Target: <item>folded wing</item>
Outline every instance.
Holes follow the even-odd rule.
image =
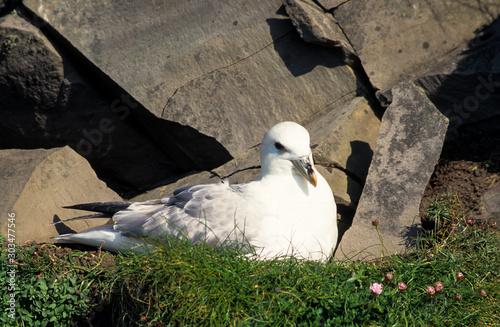
[[[143,237],[151,237],[162,239],[167,235],[187,238],[194,242],[206,242],[213,245],[229,241],[235,241],[242,242],[253,235],[246,233],[248,213],[246,209],[246,200],[241,190],[242,185],[229,185],[225,183],[219,184],[201,185],[186,187],[176,190],[171,196],[156,200],[132,203],[126,208],[117,212],[113,215],[114,229],[124,236]]]

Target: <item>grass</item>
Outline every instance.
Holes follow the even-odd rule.
[[[127,307],[126,314],[121,316],[120,325],[134,325],[143,316],[144,325],[155,326],[156,322],[161,322],[165,325],[208,326],[218,325],[237,326],[329,326],[349,325],[372,326],[443,326],[492,325],[500,321],[500,271],[499,238],[490,231],[466,227],[464,236],[469,240],[464,243],[456,239],[447,243],[445,247],[430,247],[422,242],[420,253],[406,257],[391,257],[378,264],[364,262],[325,264],[292,259],[263,262],[238,257],[229,251],[216,251],[212,248],[179,242],[176,246],[162,248],[157,252],[147,256],[139,255],[120,257],[118,265],[121,269],[118,274],[128,278],[119,278],[116,285],[121,291],[121,304]],[[426,292],[426,288],[440,280],[446,288],[440,293],[430,297]],[[370,294],[369,286],[375,282],[384,284],[382,295]],[[406,291],[398,291],[398,282],[404,282],[407,286]],[[390,272],[394,277],[390,282],[385,279],[384,274]],[[457,272],[462,272],[465,278],[457,280]],[[478,294],[481,289],[486,290],[486,298]],[[460,301],[454,300],[457,292],[463,297]]]
[[[86,253],[77,253],[61,266],[40,264],[42,258],[34,259],[32,249],[19,250],[22,262],[19,266],[20,278],[18,285],[27,289],[43,281],[47,289],[53,287],[49,296],[25,295],[20,291],[19,309],[37,310],[37,301],[45,301],[42,306],[47,308],[63,301],[71,307],[66,316],[67,321],[80,316],[90,305],[86,299],[86,290],[95,287],[110,292],[114,313],[114,325],[119,326],[498,326],[500,321],[500,237],[492,226],[469,222],[461,211],[458,199],[453,195],[443,195],[430,203],[427,214],[435,221],[435,227],[423,235],[414,254],[407,256],[390,256],[376,262],[348,262],[318,263],[291,258],[264,262],[247,258],[236,250],[215,248],[205,245],[195,245],[183,240],[172,240],[149,254],[117,255],[115,267],[104,269],[99,263],[89,266],[75,260]],[[47,318],[41,313],[30,312],[38,319],[47,320],[49,326],[56,325],[50,318],[63,319],[62,313],[46,311]],[[441,292],[431,295],[425,290],[439,281],[445,286]],[[384,284],[381,295],[372,294],[368,288],[374,283]],[[64,280],[68,281],[69,275],[76,279],[65,287],[59,283]],[[399,290],[398,283],[405,283],[406,290]],[[6,294],[5,286],[0,285],[2,294]],[[385,277],[386,273],[392,274],[392,281]],[[460,294],[462,299],[456,300],[456,294]],[[42,278],[37,278],[42,269]],[[5,322],[5,313],[0,321]]]
[[[25,247],[17,246],[14,251],[10,251],[5,238],[0,237],[0,243],[4,244],[0,251],[0,259],[3,264],[0,273],[0,288],[3,306],[0,320],[1,326],[68,326],[79,317],[84,316],[89,311],[91,299],[90,290],[102,287],[100,275],[105,271],[97,265],[88,266],[87,262],[89,257],[87,252],[69,251],[68,256],[64,258],[55,258],[50,255],[48,250],[56,248],[53,244],[46,244],[41,247],[29,246]],[[11,301],[15,303],[15,312],[9,310]],[[15,258],[9,257],[11,253],[15,253]]]

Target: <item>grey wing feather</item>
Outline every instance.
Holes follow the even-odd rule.
[[[69,209],[75,209],[89,211],[98,212],[102,213],[113,214],[121,210],[123,210],[130,206],[134,202],[120,201],[116,201],[114,202],[103,202],[89,203],[79,204],[68,206],[62,207]]]
[[[186,187],[176,190],[171,197],[166,197],[159,200],[131,204],[127,209],[120,211],[113,216],[115,223],[115,229],[126,235],[135,236],[162,238],[166,235],[171,235],[188,238],[194,242],[204,241],[210,244],[216,244],[230,239],[240,241],[249,235],[242,236],[248,216],[237,214],[244,207],[246,202],[240,191],[241,184],[236,188],[227,184],[217,184],[201,185]]]

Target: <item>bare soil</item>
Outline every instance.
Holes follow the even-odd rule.
[[[500,135],[488,134],[476,131],[461,134],[457,140],[445,142],[441,158],[438,162],[423,195],[420,208],[420,215],[425,221],[425,210],[431,200],[435,200],[438,195],[445,193],[453,193],[457,195],[467,219],[487,221],[494,221],[495,219],[485,208],[484,193],[500,181]],[[489,201],[498,201],[499,197]]]

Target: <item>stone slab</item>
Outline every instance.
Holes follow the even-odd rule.
[[[492,186],[483,194],[482,199],[483,202],[481,206],[480,211],[486,212],[484,216],[487,221],[492,221],[498,229],[500,226],[500,182],[497,182]]]
[[[121,1],[91,2],[52,0],[25,0],[23,5],[46,21],[53,29],[110,78],[155,116],[185,126],[189,126],[206,136],[214,138],[233,156],[260,142],[259,136],[265,132],[265,127],[283,120],[300,121],[320,111],[329,104],[354,97],[359,86],[352,70],[342,64],[339,54],[332,50],[306,44],[301,40],[283,9],[281,0],[268,0],[240,2],[211,0],[144,2],[125,2]],[[160,145],[165,138],[150,134]],[[201,154],[190,154],[195,157]]]
[[[395,0],[382,1],[372,0],[351,0],[338,7],[333,13],[335,20],[339,23],[360,59],[368,77],[375,88],[383,91],[391,88],[401,82],[413,80],[418,76],[420,71],[436,65],[445,60],[450,52],[475,36],[476,31],[485,25],[490,24],[500,14],[500,2],[492,0],[478,2],[446,0],[441,1]]]
[[[326,10],[331,10],[339,6],[344,3],[350,1],[348,0],[317,0],[318,3]]]
[[[52,237],[58,234],[55,227],[50,225],[54,220],[54,214],[62,220],[82,215],[82,211],[63,209],[64,206],[80,203],[122,200],[117,194],[108,188],[105,183],[99,180],[86,160],[68,147],[46,150],[42,149],[28,150],[0,150],[0,180],[3,186],[0,191],[0,197],[2,201],[0,205],[0,221],[1,231],[4,236],[8,234],[15,235],[15,243],[22,243],[29,240],[40,242],[50,242]],[[70,222],[65,225],[71,230],[78,231],[106,223],[109,219],[95,219]],[[8,233],[9,215],[15,217],[15,224]]]
[[[498,121],[500,117],[500,109],[498,105],[500,97],[500,21],[499,19],[481,32],[477,37],[470,41],[466,47],[460,49],[449,56],[448,63],[442,67],[437,67],[426,75],[415,80],[415,84],[422,87],[427,93],[429,98],[442,113],[449,118],[450,124],[447,136],[447,141],[456,141],[461,133],[468,129],[477,130],[483,133],[498,134]]]
[[[144,190],[159,185],[188,164],[179,156],[173,157],[173,151],[164,150],[162,146],[169,142],[156,143],[139,127],[132,113],[134,107],[139,106],[128,94],[107,98],[98,92],[96,85],[98,81],[87,82],[75,66],[74,58],[70,58],[52,45],[45,35],[35,25],[14,13],[0,18],[0,117],[0,148],[14,148],[25,149],[58,147],[69,145],[90,162],[101,178],[107,178],[114,188],[124,193],[129,191]],[[156,129],[167,130],[164,123]]]
[[[399,85],[392,90],[393,101],[384,114],[368,175],[351,228],[345,233],[335,254],[337,259],[372,258],[404,252],[412,248],[413,237],[415,237],[420,225],[419,206],[422,195],[441,153],[442,146],[449,121],[435,107],[426,96],[423,90],[411,83]],[[372,224],[372,219],[378,219],[380,238]]]
[[[330,13],[326,13],[317,3],[312,0],[285,0],[286,9],[295,27],[302,38],[307,42],[327,47],[340,47],[344,51],[345,55],[349,56],[353,54],[354,50],[340,27]]]

